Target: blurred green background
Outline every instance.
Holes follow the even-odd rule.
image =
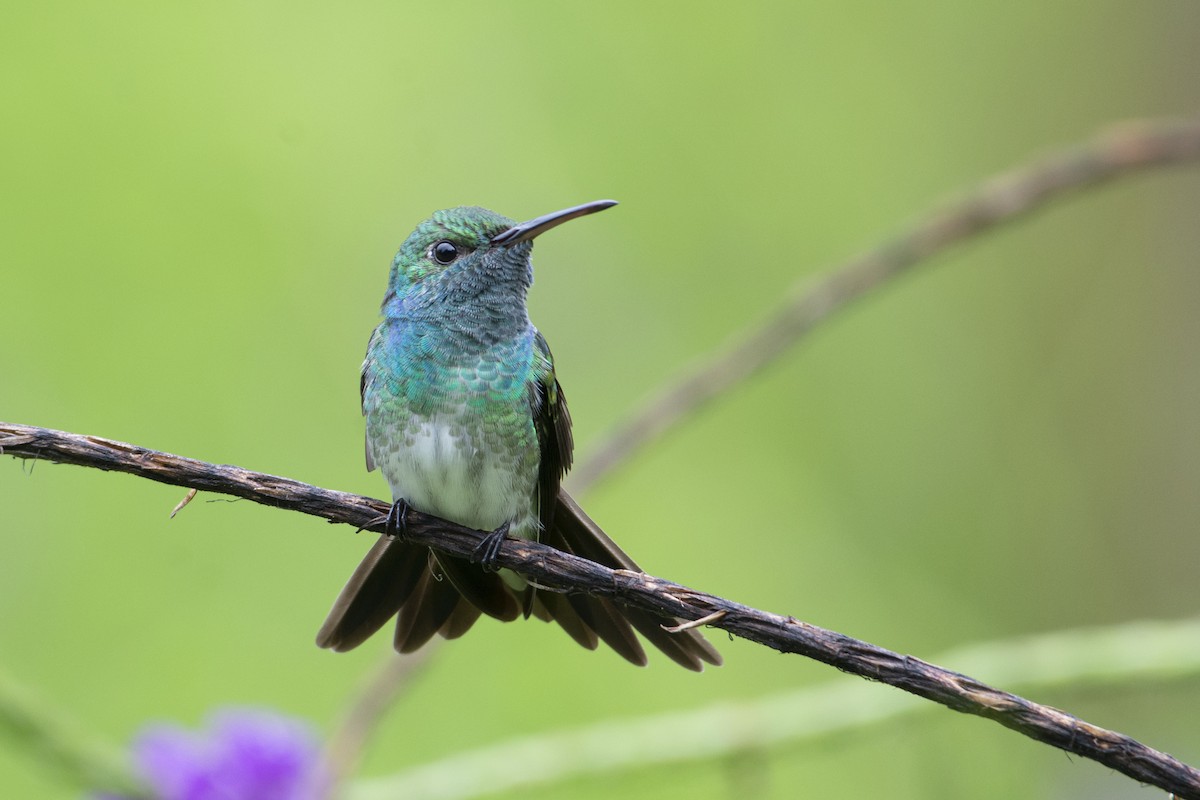
[[[385,482],[363,470],[357,373],[395,249],[416,222],[438,207],[478,203],[519,219],[606,196],[622,206],[538,240],[530,314],[553,346],[575,419],[578,457],[661,384],[776,306],[795,281],[829,269],[975,181],[1129,117],[1194,114],[1200,106],[1200,4],[1175,2],[1008,2],[731,3],[7,3],[0,18],[0,419],[87,433],[382,497]],[[1200,606],[1200,354],[1200,174],[1194,166],[1101,188],[939,258],[939,264],[869,299],[583,497],[585,506],[650,572],[917,655],[1020,633],[1195,614]],[[0,460],[0,665],[116,743],[153,719],[194,724],[221,704],[266,704],[329,728],[389,645],[385,635],[347,656],[317,650],[314,632],[369,540],[315,519],[202,495],[174,521],[166,518],[184,490],[78,468]],[[609,652],[587,653],[547,625],[487,623],[444,648],[387,719],[362,771],[375,776],[516,735],[742,699],[844,677],[823,666],[713,633],[727,664],[696,677],[658,658],[639,671]],[[994,798],[1160,796],[1106,769],[1030,742],[993,724],[940,710],[911,723],[699,767],[667,768],[519,793],[529,798],[853,796]],[[1200,763],[1200,680],[1138,688],[1052,691],[1034,697]],[[78,794],[7,744],[0,753],[0,797],[71,797]]]

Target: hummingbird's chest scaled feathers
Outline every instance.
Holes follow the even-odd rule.
[[[514,534],[536,538],[536,490],[539,462],[539,446],[530,405],[530,387],[548,367],[534,350],[536,331],[526,318],[522,329],[505,337],[479,338],[425,321],[386,319],[373,334],[363,368],[363,411],[366,417],[368,460],[378,467],[388,481],[395,499],[404,499],[415,508],[485,531],[510,523]]]

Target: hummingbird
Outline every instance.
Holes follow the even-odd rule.
[[[494,564],[502,542],[509,536],[538,541],[615,569],[641,571],[560,486],[573,457],[571,420],[549,345],[528,317],[527,295],[533,281],[531,254],[534,238],[567,221],[612,207],[617,202],[605,199],[551,213],[520,223],[478,206],[438,210],[408,236],[393,259],[379,324],[370,338],[360,380],[368,470],[379,469],[389,484],[394,502],[384,530],[350,578],[317,635],[317,645],[340,652],[355,648],[396,616],[394,648],[401,653],[415,652],[436,634],[450,640],[465,634],[482,614],[504,621],[530,616],[557,623],[574,641],[593,651],[601,640],[630,662],[645,666],[647,657],[634,629],[679,665],[697,671],[722,662],[718,651],[695,629],[669,633],[662,625],[666,618],[589,594],[552,592]],[[470,560],[449,556],[405,540],[406,514],[410,508],[489,533]]]

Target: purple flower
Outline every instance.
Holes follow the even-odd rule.
[[[137,770],[155,795],[163,800],[317,800],[323,796],[327,785],[320,762],[317,738],[306,724],[265,710],[231,709],[213,714],[208,720],[207,730],[200,733],[169,725],[156,725],[145,730],[134,744],[134,758]]]

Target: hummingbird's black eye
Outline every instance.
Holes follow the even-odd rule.
[[[430,257],[437,263],[441,265],[448,265],[456,259],[459,253],[458,249],[453,243],[443,240],[436,243],[430,248],[429,253]]]

